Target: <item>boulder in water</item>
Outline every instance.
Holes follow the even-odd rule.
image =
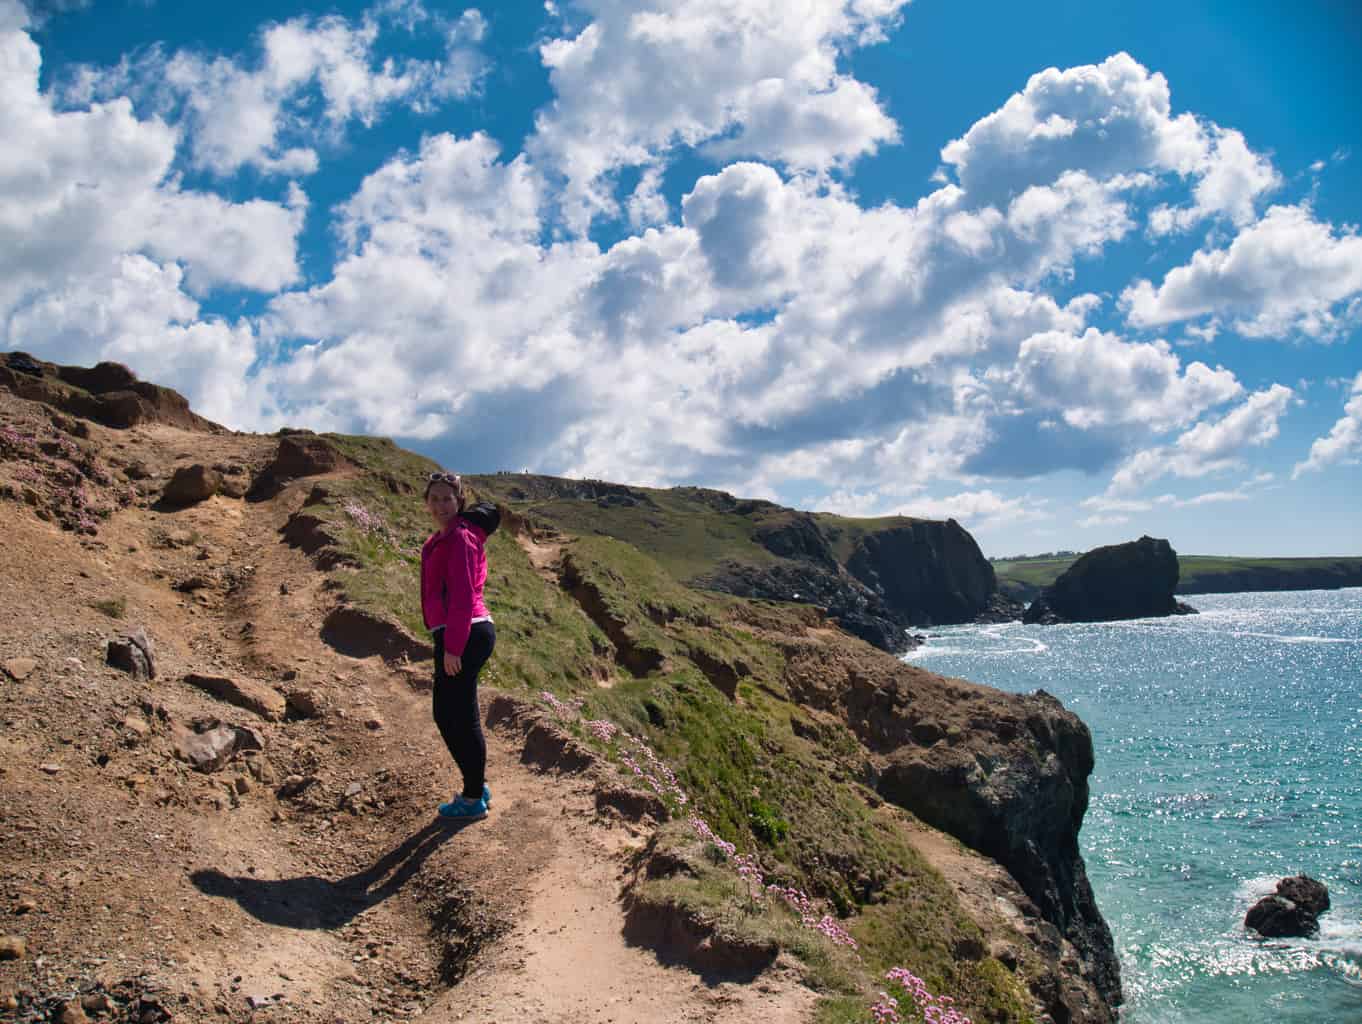
[[[1275,893],[1262,898],[1247,913],[1244,925],[1265,937],[1304,937],[1314,935],[1319,931],[1318,916],[1329,908],[1330,902],[1326,887],[1321,883],[1304,875],[1280,879]]]

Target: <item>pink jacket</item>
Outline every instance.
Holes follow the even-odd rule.
[[[431,535],[422,547],[421,592],[424,622],[429,630],[445,628],[445,651],[462,657],[470,633],[472,619],[489,615],[482,595],[487,576],[487,562],[484,550],[487,533],[477,525],[460,518],[445,530]]]

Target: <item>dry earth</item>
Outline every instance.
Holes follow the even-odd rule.
[[[218,496],[180,511],[149,504],[177,466],[199,463],[224,466],[230,479],[246,479],[274,454],[273,438],[191,433],[160,424],[115,431],[91,425],[82,444],[115,471],[139,462],[142,496],[85,537],[43,520],[21,501],[0,501],[4,557],[0,578],[0,701],[0,935],[22,939],[19,957],[0,961],[0,1019],[20,1021],[389,1021],[791,1022],[808,1019],[814,997],[785,964],[742,987],[665,964],[623,939],[620,893],[628,857],[645,839],[642,826],[596,811],[589,777],[538,771],[523,762],[524,733],[512,725],[489,732],[492,817],[461,829],[442,824],[432,811],[454,786],[455,773],[429,718],[424,670],[347,657],[320,642],[321,623],[337,600],[306,556],[281,542],[279,529],[305,496],[296,484],[265,503]],[[250,729],[265,749],[236,755],[220,771],[198,772],[176,755],[176,742],[219,723]],[[289,712],[275,721],[184,683],[187,673],[230,677],[289,698]],[[157,678],[141,680],[106,664],[106,643],[139,625],[155,642]],[[4,421],[52,434],[44,408],[0,394]],[[546,544],[530,553],[546,569],[557,552]]]

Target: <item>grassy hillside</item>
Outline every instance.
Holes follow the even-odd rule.
[[[1028,982],[1044,968],[1028,956],[1014,972],[990,955],[959,957],[961,947],[984,948],[983,936],[951,887],[909,841],[910,815],[883,805],[862,785],[865,752],[847,726],[790,701],[783,679],[789,654],[782,637],[801,635],[820,620],[810,607],[751,601],[691,589],[680,583],[719,558],[770,559],[750,532],[762,518],[720,513],[731,500],[708,491],[630,489],[634,504],[602,505],[532,492],[536,481],[514,476],[471,477],[472,487],[569,534],[559,556],[557,580],[535,566],[507,527],[490,539],[488,592],[497,617],[498,652],[485,677],[491,685],[538,700],[544,691],[581,712],[564,725],[629,779],[622,744],[583,727],[586,720],[609,720],[644,741],[671,767],[691,801],[655,839],[655,858],[687,867],[641,883],[632,897],[641,903],[700,917],[734,944],[777,946],[800,959],[810,980],[824,994],[819,1021],[866,1021],[887,968],[907,965],[937,992],[949,993],[978,1021],[1030,1021]],[[429,528],[420,496],[399,484],[422,479],[430,463],[375,439],[326,435],[362,472],[326,483],[327,493],[303,511],[320,519],[344,558],[333,574],[351,603],[419,631],[418,544]],[[767,880],[804,890],[827,905],[859,943],[859,957],[811,932],[779,899],[753,900],[731,869],[705,853],[685,821],[699,813],[719,836],[759,862]],[[842,541],[879,524],[826,517]]]
[[[580,496],[593,492],[594,483],[522,474],[499,474],[468,477],[470,485],[516,511],[575,535],[604,535],[626,542],[651,556],[677,580],[688,581],[714,571],[724,561],[766,566],[778,560],[759,540],[758,533],[785,525],[801,513],[765,501],[738,499],[722,492],[690,486],[665,489],[601,484],[596,499]],[[861,519],[818,513],[813,516],[838,561],[845,562],[858,540],[866,535],[914,522],[904,517]]]

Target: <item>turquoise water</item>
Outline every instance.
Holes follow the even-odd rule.
[[[1043,687],[1083,718],[1092,730],[1097,756],[1090,807],[1080,839],[1091,880],[1118,947],[1126,996],[1123,1024],[1311,1022],[1315,1024],[1362,1024],[1362,589],[1264,594],[1201,595],[1190,599],[1202,615],[1106,624],[944,627],[906,659],[935,671],[1022,693]],[[1264,941],[1248,937],[1241,924],[1247,908],[1281,876],[1303,872],[1326,882],[1333,902],[1317,939]]]

